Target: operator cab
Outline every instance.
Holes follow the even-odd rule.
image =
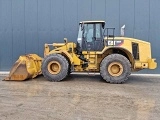
[[[80,22],[79,25],[79,31],[78,35],[77,42],[82,51],[99,51],[103,50],[104,46],[103,36],[103,32],[105,24],[105,21],[82,21],[84,22]]]

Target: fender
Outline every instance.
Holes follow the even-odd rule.
[[[63,54],[69,59],[71,64],[73,63],[73,59],[71,55],[66,51],[63,50],[57,51],[54,50],[50,52],[47,54],[52,54],[56,53],[59,54]]]
[[[117,47],[119,46],[115,47],[106,47],[101,51],[103,52],[98,52],[98,54],[103,54],[107,51],[111,49],[118,49],[126,53],[127,57],[128,55],[129,60],[132,64],[133,66],[135,62],[135,61],[133,56],[131,52],[125,48],[121,47]]]

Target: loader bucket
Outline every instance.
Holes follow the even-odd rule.
[[[8,77],[7,77],[3,80],[18,80],[20,81],[32,78],[34,78],[39,75],[42,74],[41,70],[42,58],[35,54],[27,54],[29,55],[20,56],[18,60],[15,63],[11,69]]]

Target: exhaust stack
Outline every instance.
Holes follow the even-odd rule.
[[[121,37],[124,37],[125,31],[125,26],[124,24],[121,28]]]

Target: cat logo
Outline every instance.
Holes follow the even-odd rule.
[[[124,40],[108,40],[107,44],[108,42],[108,46],[121,46],[124,42]]]

